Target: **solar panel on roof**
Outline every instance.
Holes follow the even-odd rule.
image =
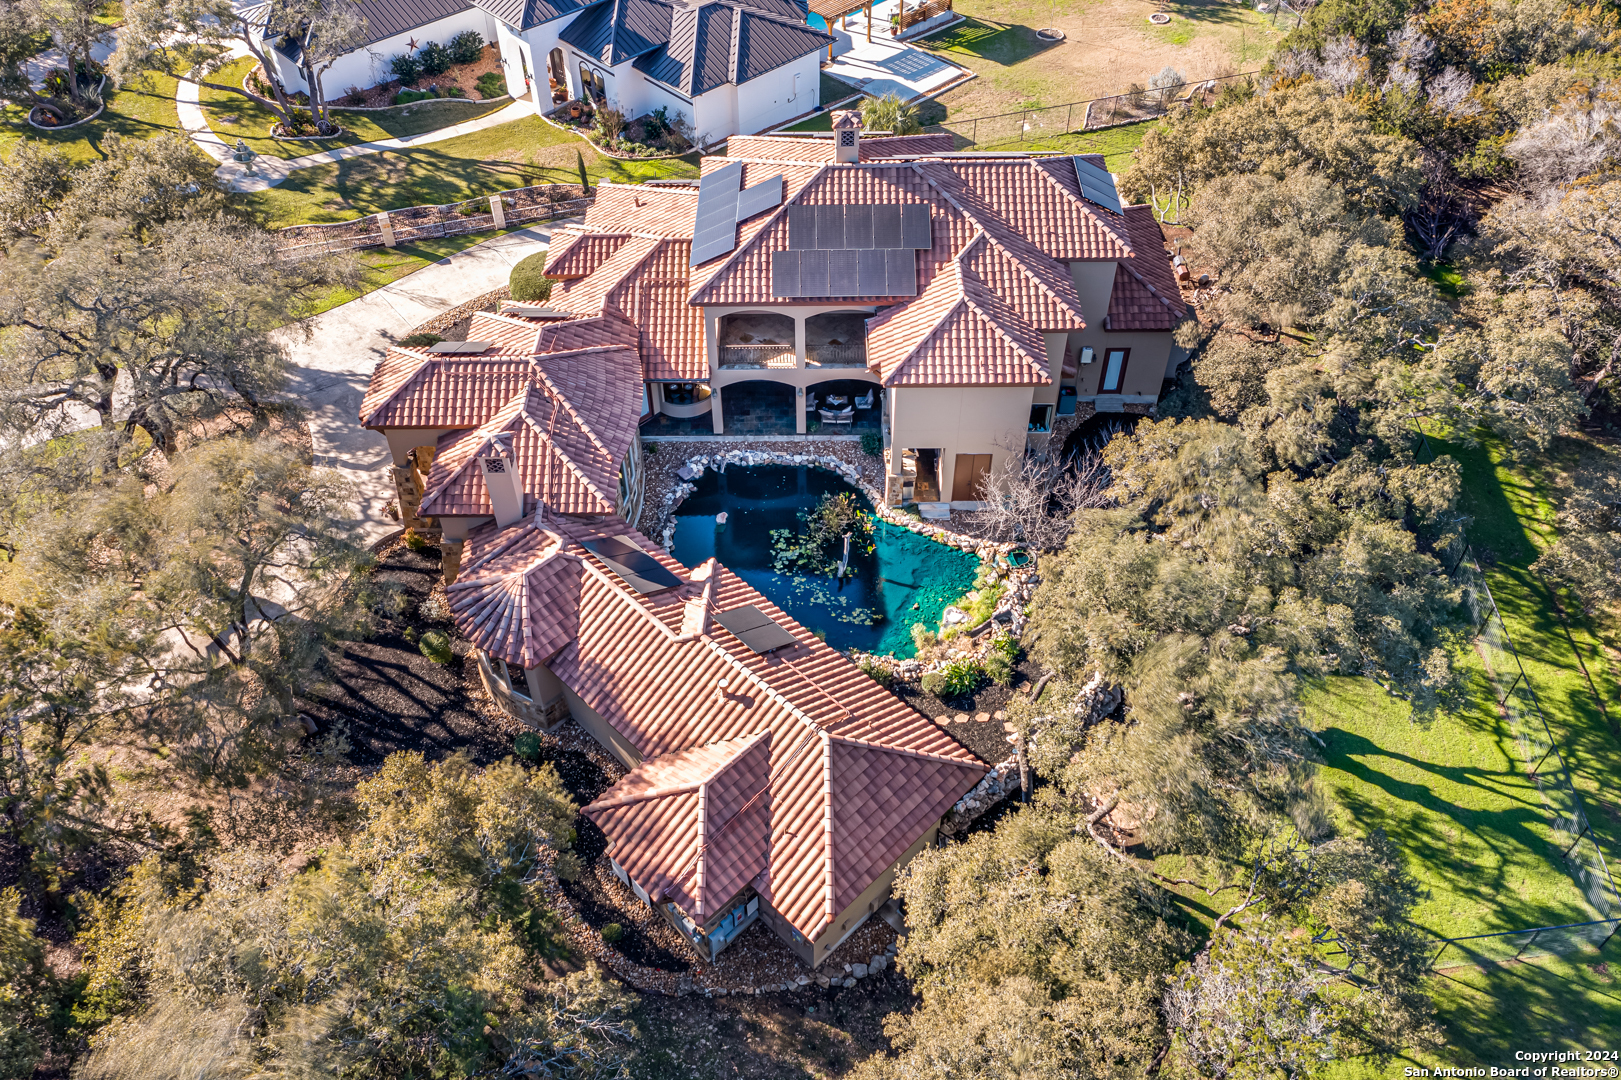
[[[694,240],[689,261],[689,266],[697,266],[710,259],[730,251],[735,247],[738,197],[743,171],[742,162],[731,162],[700,178],[699,196],[694,225]]]
[[[475,354],[483,353],[493,347],[494,343],[485,341],[442,341],[430,347],[429,352],[440,355],[452,355]]]
[[[800,253],[800,296],[829,296],[828,252],[819,248]]]
[[[832,249],[845,247],[844,232],[845,205],[840,204],[816,207],[816,249]]]
[[[883,249],[866,249],[858,252],[858,287],[855,291],[856,295],[878,296],[887,295],[887,278],[884,253]]]
[[[816,206],[790,205],[788,209],[789,233],[789,249],[794,250],[806,250],[816,247]]]
[[[736,207],[735,220],[741,222],[757,214],[781,204],[783,193],[783,176],[778,174],[741,191],[738,196]]]
[[[729,631],[754,652],[763,655],[781,648],[798,644],[798,640],[788,631],[773,621],[757,607],[747,606],[715,614],[715,621]]]
[[[772,294],[776,296],[793,297],[801,295],[799,285],[800,251],[779,251],[772,252]]]
[[[914,251],[902,248],[884,250],[887,288],[883,295],[908,296],[916,294],[916,257]]]
[[[838,249],[827,252],[829,288],[837,295],[853,295],[858,283],[858,267],[859,251],[852,249]]]
[[[1112,175],[1093,163],[1076,156],[1073,161],[1084,198],[1117,214],[1122,212],[1119,196]]]
[[[644,595],[660,592],[682,584],[681,580],[651,555],[620,537],[605,537],[581,541],[582,546],[603,560],[615,574],[638,593]]]
[[[903,205],[901,212],[901,239],[900,248],[925,249],[932,247],[931,218],[929,206],[921,204]]]
[[[901,207],[897,204],[879,204],[873,206],[873,246],[877,248],[895,248],[901,246]]]
[[[502,313],[527,318],[572,318],[572,313],[539,305],[507,302],[501,309]]]
[[[846,204],[846,228],[845,246],[852,249],[864,249],[873,247],[872,208],[870,204]]]

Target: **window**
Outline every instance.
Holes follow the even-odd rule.
[[[693,405],[700,399],[698,384],[694,383],[664,383],[664,400],[667,404],[680,405]]]
[[[601,101],[606,101],[604,74],[581,61],[580,69],[582,96],[588,96]]]
[[[1051,431],[1052,418],[1054,406],[1050,404],[1038,404],[1031,407],[1028,429],[1029,433],[1047,433]]]
[[[1100,393],[1120,393],[1129,353],[1129,349],[1110,349],[1106,351]]]

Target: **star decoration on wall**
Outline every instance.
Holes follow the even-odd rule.
[[[412,51],[418,50],[419,46],[417,40],[413,37],[408,40],[408,49]]]

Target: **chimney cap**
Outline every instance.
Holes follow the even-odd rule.
[[[832,127],[834,131],[852,129],[860,131],[861,127],[861,118],[858,110],[838,110],[833,113],[832,120]]]

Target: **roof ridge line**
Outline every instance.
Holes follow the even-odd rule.
[[[419,362],[417,366],[388,396],[377,403],[367,414],[373,416],[397,400],[402,393],[419,379],[422,374],[433,361],[430,355],[406,347],[390,345],[390,350],[398,350],[405,355],[417,358]],[[362,427],[366,426],[363,417],[360,421]],[[380,361],[378,366],[387,360],[386,351],[384,361]],[[375,367],[372,375],[375,377]]]
[[[569,470],[574,472],[579,480],[595,495],[605,503],[612,506],[614,498],[601,490],[568,453],[564,452],[552,437],[552,433],[541,428],[526,410],[522,415],[524,421],[540,438],[542,442]],[[585,430],[583,426],[575,422],[573,414],[570,412],[570,422],[577,428]],[[555,415],[559,408],[554,395],[552,399],[552,407]],[[537,501],[541,501],[537,495]]]
[[[873,742],[848,735],[844,735],[828,732],[829,739],[867,748],[879,750],[926,760],[972,768],[987,768],[981,764],[943,755],[893,746],[883,743]]]
[[[1126,229],[1119,228],[1089,207],[1084,198],[1073,195],[1048,171],[1039,167],[1035,170],[1064,197],[1080,208],[1097,222],[1099,226],[1111,234],[1132,256],[1136,255],[1136,246]],[[1060,155],[1060,157],[1069,159],[1071,170],[1074,170],[1073,159],[1079,155]],[[1125,219],[1123,212],[1119,216],[1123,223]],[[1054,160],[1057,158],[1043,158],[1038,160]],[[1077,173],[1077,186],[1079,186],[1079,177]],[[1075,260],[1079,261],[1097,261],[1095,260]]]
[[[593,445],[606,456],[611,459],[613,455],[608,446],[602,442],[585,422],[579,411],[564,396],[561,389],[546,371],[537,364],[537,372],[547,388],[555,407],[560,406],[564,408],[573,422]],[[626,346],[612,346],[617,349],[624,349]]]
[[[1144,278],[1134,267],[1130,266],[1128,260],[1120,260],[1120,265],[1150,291],[1151,295],[1175,315],[1175,311],[1170,302],[1155,286]]]
[[[479,452],[490,442],[492,434],[504,428],[494,428],[489,433],[484,435],[484,442],[476,447],[466,459],[449,472],[439,486],[431,492],[424,490],[418,508],[430,503],[454,480],[463,474],[479,456]],[[528,388],[526,388],[492,415],[490,419],[483,424],[471,429],[471,435],[475,437],[499,421],[503,411],[517,405],[517,409],[513,413],[504,423],[503,427],[510,424],[523,414],[523,402],[527,398]]]
[[[964,290],[963,301],[989,323],[993,331],[1016,350],[1030,357],[1031,361],[1040,367],[1047,358],[1037,356],[1029,352],[1025,345],[1016,340],[1004,327],[1009,321],[1026,322],[1023,318],[985,284],[976,280],[977,284],[986,292],[992,301],[1000,304],[1007,309],[1007,314],[1011,319],[1002,318],[987,304],[970,295],[968,290]],[[1032,332],[1039,334],[1042,332],[1031,325]],[[1049,374],[1048,381],[1052,382]]]
[[[744,676],[744,678],[754,683],[768,696],[813,732],[819,732],[824,729],[801,709],[778,690],[735,657],[712,637],[705,633],[701,639],[714,652]]]
[[[989,241],[1045,293],[1055,302],[1067,310],[1084,324],[1085,320],[1084,312],[1073,307],[1046,282],[1043,277],[1031,268],[1027,261],[1009,246],[999,240],[993,239]],[[1045,255],[1032,243],[1032,250]]]
[[[599,800],[581,808],[581,813],[593,810],[599,811],[618,808],[640,802],[698,791],[703,786],[703,781],[651,789],[636,794],[620,796],[610,800]]]

